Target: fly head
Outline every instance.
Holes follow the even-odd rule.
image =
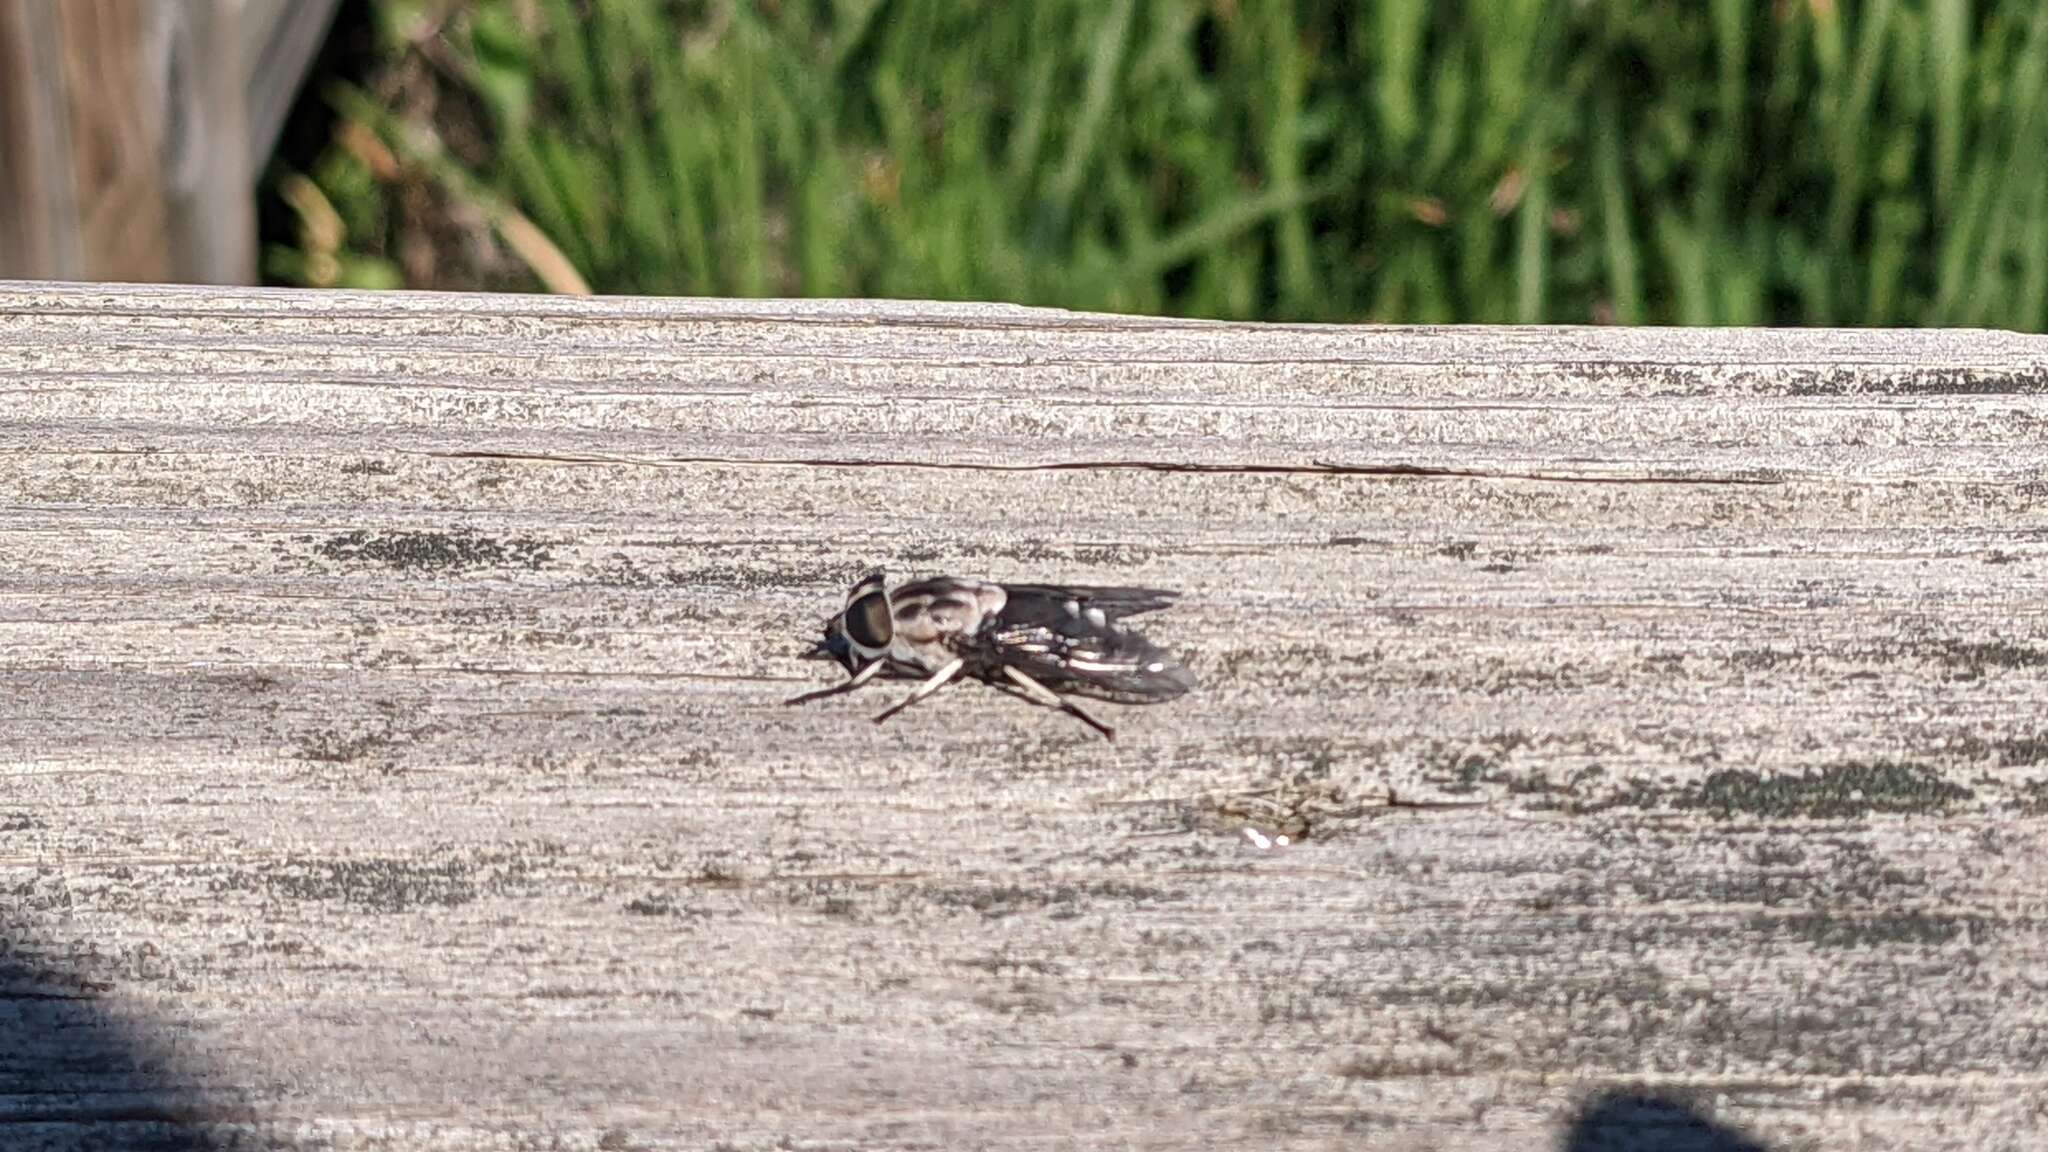
[[[815,643],[808,655],[812,658],[833,659],[852,673],[885,656],[894,637],[892,608],[884,584],[884,573],[877,569],[851,586],[844,609],[826,622],[823,639]]]

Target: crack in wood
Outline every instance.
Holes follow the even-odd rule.
[[[571,465],[661,467],[730,466],[862,469],[866,468],[1011,473],[1082,471],[1134,471],[1179,474],[1226,475],[1267,475],[1502,480],[1573,484],[1711,486],[1776,486],[1791,482],[1789,477],[1774,475],[1602,475],[1581,473],[1466,469],[1404,464],[1348,464],[1318,460],[1300,464],[1230,464],[1145,460],[1068,461],[1012,464],[982,462],[856,459],[849,458],[639,457],[537,453],[488,450],[446,451],[404,451],[400,454],[458,460],[482,460]]]

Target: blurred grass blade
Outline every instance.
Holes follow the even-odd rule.
[[[406,130],[359,90],[342,84],[329,88],[329,100],[343,112],[376,133],[402,161],[423,171],[438,183],[446,193],[475,207],[550,291],[581,295],[591,294],[587,284],[566,257],[528,218],[479,185],[448,157],[438,139],[421,132]]]
[[[1260,0],[1055,0],[971,6],[940,0],[368,0],[385,55],[360,93],[386,146],[345,127],[314,162],[295,164],[344,225],[338,244],[309,229],[265,255],[273,274],[304,283],[408,276],[417,285],[757,296],[785,292],[950,297],[1242,318],[1737,323],[1997,323],[2036,330],[2048,325],[2041,215],[2048,160],[2048,7],[2035,0],[1703,0],[1699,3],[1381,0],[1367,7]],[[282,164],[268,176],[273,195],[311,203]]]
[[[1952,199],[1961,164],[1964,124],[1963,92],[1968,70],[1969,37],[1971,14],[1969,0],[1929,0],[1929,64],[1934,97],[1932,184],[1936,209],[1946,208]]]
[[[1629,190],[1623,167],[1620,130],[1612,91],[1604,88],[1595,109],[1594,138],[1595,161],[1600,191],[1601,215],[1609,295],[1617,322],[1628,325],[1640,324],[1643,312],[1635,242],[1631,234]]]
[[[1053,217],[1060,228],[1071,218],[1074,200],[1096,152],[1099,134],[1110,108],[1118,66],[1123,53],[1135,0],[1114,0],[1097,31],[1085,91],[1051,197]]]

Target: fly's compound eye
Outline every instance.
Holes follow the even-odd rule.
[[[843,615],[843,627],[848,640],[856,650],[869,657],[877,656],[889,647],[893,634],[893,624],[890,606],[883,592],[877,591],[857,597],[847,607]]]

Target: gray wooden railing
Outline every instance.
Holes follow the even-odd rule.
[[[1998,333],[1262,328],[937,304],[606,300],[0,285],[0,885],[10,942],[0,961],[0,1127],[40,1147],[91,1147],[158,1131],[297,1147],[869,1147],[1652,1148],[1697,1118],[1702,1148],[2020,1149],[2042,1132],[2048,735],[2048,341]],[[871,566],[1018,580],[1158,584],[1185,594],[1149,631],[1191,661],[1203,687],[1168,706],[1103,709],[1119,740],[968,683],[878,727],[867,721],[900,687],[790,710],[779,701],[830,676],[799,656],[852,578]]]

